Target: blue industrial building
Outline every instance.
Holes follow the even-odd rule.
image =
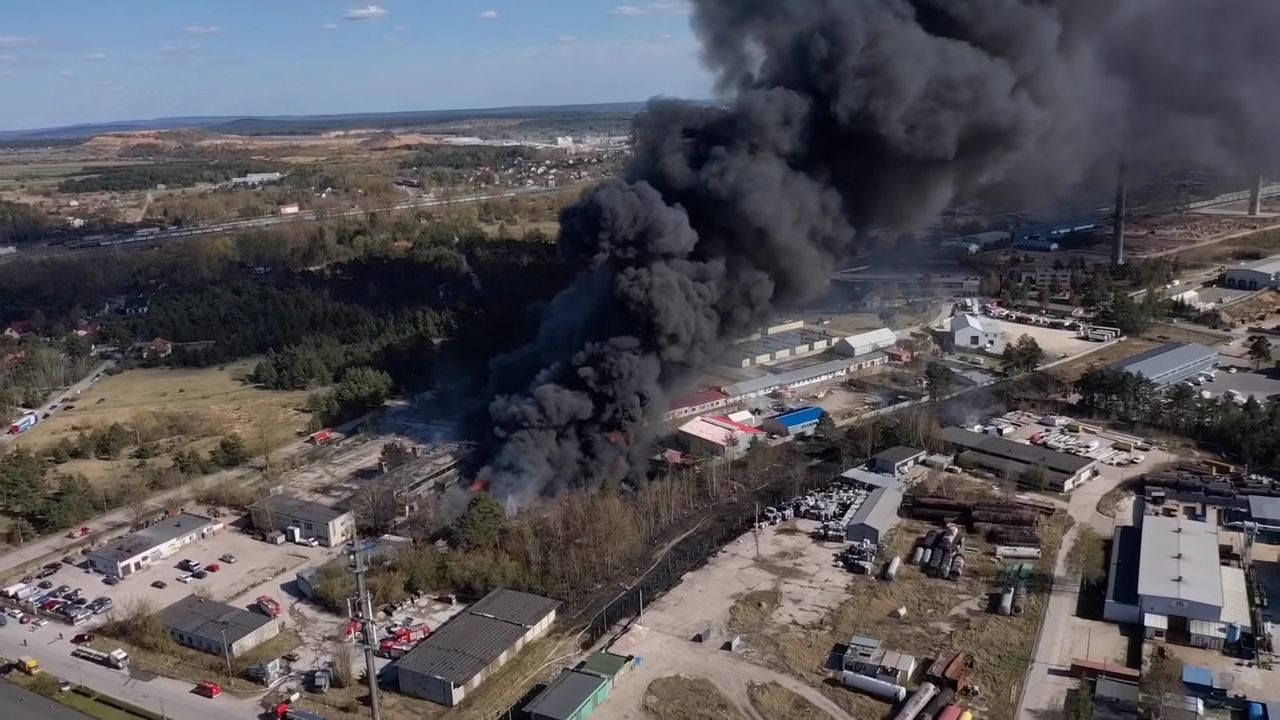
[[[1095,217],[1087,216],[1061,219],[1025,225],[1014,232],[1014,240],[1015,248],[1024,249],[1024,242],[1037,241],[1048,243],[1065,239],[1080,233],[1089,232],[1100,229],[1104,226],[1104,222]],[[1029,247],[1025,249],[1035,249]]]
[[[761,427],[770,434],[787,437],[792,437],[812,435],[815,431],[821,419],[826,413],[821,407],[810,406],[792,410],[764,420]]]

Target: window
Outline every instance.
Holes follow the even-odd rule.
[[[975,335],[971,335],[969,339],[969,344],[976,347],[979,343],[979,337]]]

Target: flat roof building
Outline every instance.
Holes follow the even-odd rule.
[[[394,665],[401,693],[449,706],[455,706],[491,674],[517,654],[526,644],[546,634],[555,618],[558,601],[533,594],[498,588],[441,626]]]
[[[1217,528],[1207,523],[1176,516],[1143,516],[1141,532],[1141,550],[1138,572],[1138,595],[1147,639],[1168,639],[1206,648],[1220,649],[1226,640],[1228,626],[1233,624],[1246,628],[1251,626],[1245,577],[1242,569],[1220,565]]]
[[[326,505],[278,494],[269,496],[249,507],[254,527],[266,531],[284,530],[289,527],[298,527],[303,538],[315,538],[323,545],[331,547],[338,546],[354,537],[355,525],[353,515],[350,510],[339,509]]]
[[[1227,268],[1224,273],[1224,284],[1227,288],[1247,290],[1260,290],[1280,287],[1280,256],[1273,256],[1264,259]]]
[[[947,427],[938,434],[944,442],[961,450],[957,458],[957,464],[968,463],[998,476],[1010,478],[1024,483],[1037,474],[1043,474],[1046,489],[1062,492],[1070,491],[1096,475],[1096,462],[1089,458],[1055,451],[1045,448],[1017,442],[996,436],[980,434],[958,427]]]
[[[874,471],[894,475],[905,473],[913,466],[921,461],[925,455],[925,451],[905,446],[896,446],[876,454],[871,459],[871,467]]]
[[[278,621],[270,617],[192,594],[161,610],[157,617],[177,643],[212,654],[238,657],[278,634],[280,629]]]
[[[573,669],[562,672],[524,708],[531,720],[586,720],[607,698],[612,685],[610,678],[582,670]]]
[[[701,415],[727,406],[731,403],[729,397],[719,390],[709,389],[684,393],[677,395],[672,398],[669,411],[665,414],[664,419],[668,421],[681,418]]]
[[[852,485],[869,490],[877,488],[885,488],[899,490],[903,489],[903,483],[898,478],[881,473],[874,472],[861,468],[852,468],[843,472],[838,479]]]
[[[723,416],[706,416],[694,419],[680,426],[678,433],[693,452],[705,452],[717,457],[736,458],[744,454],[755,439],[763,439],[766,435],[765,431],[750,425],[732,420]]]
[[[880,328],[875,330],[868,331],[843,337],[834,343],[834,348],[839,355],[850,357],[857,357],[893,347],[897,344],[897,338],[893,331],[886,328]]]
[[[90,567],[98,573],[125,577],[173,555],[186,545],[206,538],[213,534],[218,526],[209,518],[189,513],[179,513],[92,551],[87,556]]]
[[[1273,532],[1280,529],[1280,497],[1251,495],[1247,497],[1249,508],[1250,519],[1259,526],[1265,526],[1271,528]]]
[[[1163,386],[1191,378],[1202,372],[1210,371],[1216,367],[1219,359],[1217,351],[1196,343],[1168,343],[1110,365],[1109,369],[1123,371],[1142,376],[1157,386]]]
[[[785,437],[792,437],[812,435],[816,430],[819,423],[827,412],[820,407],[810,406],[795,409],[766,419],[761,424],[762,429],[772,434]]]
[[[878,351],[852,358],[845,358],[818,363],[807,367],[745,380],[724,386],[720,389],[736,401],[766,396],[777,390],[799,387],[844,376],[850,372],[877,366],[888,362],[888,355]]]

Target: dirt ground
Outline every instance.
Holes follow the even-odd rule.
[[[1074,382],[1090,370],[1103,367],[1123,359],[1131,357],[1160,344],[1159,341],[1131,338],[1127,338],[1114,345],[1092,353],[1084,357],[1055,367],[1048,372],[1066,382]]]
[[[128,426],[169,426],[179,420],[189,434],[158,442],[165,454],[150,460],[154,465],[167,465],[172,453],[181,450],[206,450],[227,434],[238,433],[252,454],[293,441],[305,430],[308,416],[302,409],[308,393],[263,390],[240,381],[255,367],[256,359],[248,359],[223,366],[200,369],[138,369],[104,377],[78,397],[69,397],[53,415],[39,425],[39,430],[18,439],[14,444],[36,450],[45,450],[64,438],[75,440],[78,434],[119,422]],[[61,472],[82,474],[92,481],[114,480],[132,474],[138,461],[125,457],[112,461],[90,459],[70,461],[59,467]]]
[[[769,720],[813,720],[819,718],[829,717],[802,697],[776,683],[752,683],[748,690],[752,705],[760,715]]]
[[[1202,332],[1184,324],[1173,325],[1169,324],[1159,324],[1153,326],[1143,334],[1142,338],[1160,342],[1193,342],[1212,347],[1224,343],[1229,339],[1218,333]]]
[[[644,707],[648,716],[660,720],[716,720],[743,717],[714,685],[704,678],[681,676],[662,677],[649,684],[644,696]]]
[[[1011,344],[1024,334],[1034,338],[1049,360],[1055,360],[1065,355],[1070,356],[1096,347],[1096,343],[1081,339],[1073,331],[1053,329],[987,317],[982,317],[982,325],[1001,333],[1003,341],[1007,344]]]

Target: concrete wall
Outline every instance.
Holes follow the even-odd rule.
[[[1141,624],[1142,620],[1140,608],[1136,605],[1128,605],[1108,599],[1105,604],[1104,611],[1104,619],[1112,622],[1126,624]]]
[[[255,631],[238,640],[230,642],[230,653],[232,657],[238,657],[280,633],[279,620],[272,620]],[[171,636],[178,644],[216,655],[224,655],[224,649],[221,638],[206,638],[190,635],[170,629]]]

